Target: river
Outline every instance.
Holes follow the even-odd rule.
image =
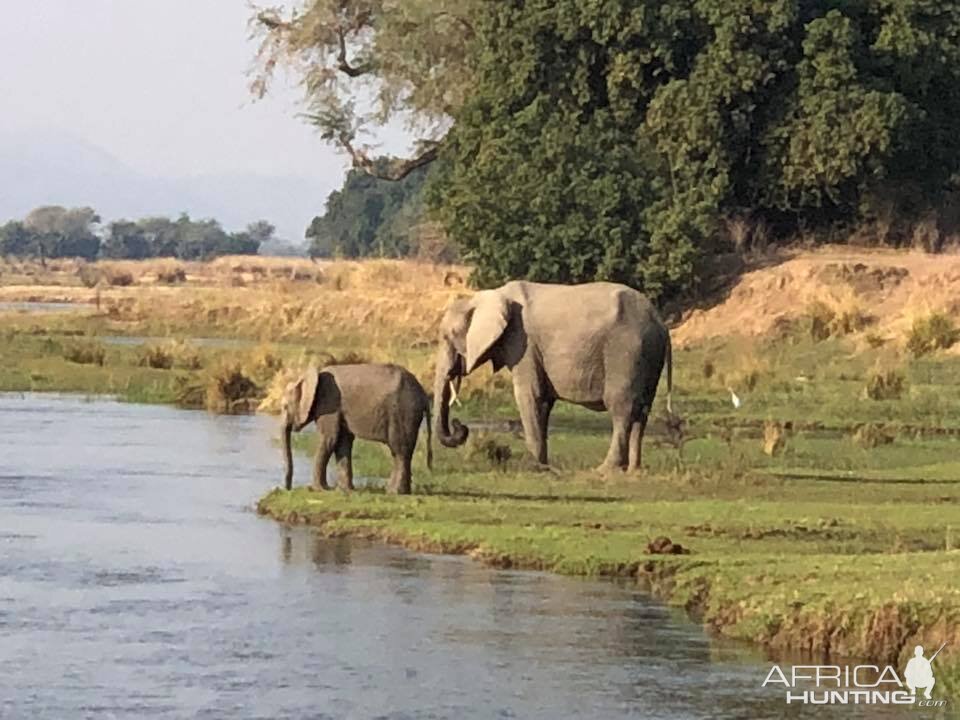
[[[290,529],[254,515],[252,503],[280,479],[280,456],[271,442],[273,423],[257,417],[216,417],[204,413],[65,396],[0,394],[0,717],[63,720],[67,718],[423,718],[663,718],[894,717],[888,714],[784,706],[782,692],[759,688],[771,664],[755,651],[709,640],[701,628],[629,585],[487,568],[465,559],[423,555],[361,542],[319,539],[306,528]]]

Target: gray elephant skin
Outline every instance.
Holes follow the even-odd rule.
[[[291,433],[315,421],[318,433],[318,446],[313,475],[313,485],[327,490],[326,468],[331,456],[335,455],[338,467],[338,487],[344,490],[353,490],[352,447],[355,438],[385,443],[393,456],[393,469],[387,485],[388,493],[409,494],[411,490],[411,464],[422,419],[427,419],[427,466],[432,469],[432,454],[429,398],[416,378],[404,368],[388,364],[353,364],[308,370],[301,378],[286,387],[282,409],[282,443],[285,468],[285,488],[291,490],[293,474]]]
[[[442,317],[435,378],[434,411],[437,435],[442,444],[452,448],[464,444],[469,430],[457,420],[449,420],[450,394],[459,388],[460,379],[488,361],[495,372],[505,367],[511,371],[515,396],[528,449],[540,464],[548,464],[547,431],[550,413],[557,399],[567,401],[598,411],[609,411],[612,422],[612,439],[601,470],[639,470],[642,439],[663,368],[667,364],[668,412],[672,387],[672,362],[669,332],[652,303],[642,293],[623,285],[603,282],[574,285],[562,285],[515,281],[453,301]]]

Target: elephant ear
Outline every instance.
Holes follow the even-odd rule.
[[[502,336],[507,326],[509,319],[509,308],[508,301],[498,291],[480,291],[475,295],[474,307],[470,323],[466,335],[466,364],[465,373],[470,373],[475,369],[482,359]]]
[[[318,385],[319,373],[317,368],[311,367],[304,374],[302,378],[298,381],[299,389],[299,397],[297,409],[297,424],[302,428],[312,420],[312,412],[315,402]]]

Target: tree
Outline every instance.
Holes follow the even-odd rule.
[[[107,236],[101,246],[101,256],[106,258],[121,259],[140,259],[152,257],[152,247],[143,228],[138,223],[122,220],[109,224]]]
[[[332,192],[328,198],[324,215],[314,218],[305,236],[311,240],[310,253],[312,257],[340,256],[353,258],[366,256],[395,257],[405,256],[410,250],[409,234],[411,226],[415,221],[408,215],[421,212],[420,196],[426,175],[426,169],[417,170],[400,181],[390,181],[377,178],[364,171],[355,169],[348,172],[342,189]],[[377,158],[376,165],[380,168],[388,168],[393,162],[393,158]]]
[[[483,286],[516,277],[569,281],[616,278],[661,295],[692,286],[697,259],[717,249],[719,222],[729,214],[749,214],[769,221],[782,235],[801,229],[840,229],[868,219],[879,198],[891,198],[903,212],[914,215],[937,204],[945,184],[960,168],[960,8],[921,0],[836,3],[825,0],[694,0],[507,0],[487,4],[471,18],[476,34],[472,97],[452,114],[454,122],[430,182],[429,201],[478,270],[474,279]]]
[[[94,226],[101,220],[95,211],[90,207],[69,209],[59,206],[44,206],[35,209],[28,214],[24,221],[24,226],[37,236],[36,253],[42,261],[49,257],[81,257],[87,259],[95,259],[99,252],[100,241],[94,231]]]
[[[272,242],[275,238],[274,237],[276,229],[273,224],[265,220],[259,220],[248,225],[246,229],[247,234],[260,245]]]
[[[176,223],[178,235],[176,256],[185,260],[198,260],[207,259],[223,253],[223,249],[228,246],[229,239],[226,233],[217,221],[211,219],[199,221],[192,221],[187,214],[182,214]]]
[[[319,129],[323,137],[349,154],[356,169],[398,180],[435,160],[451,114],[461,107],[471,88],[469,44],[475,33],[471,18],[484,0],[300,0],[288,11],[281,7],[256,9],[251,25],[262,40],[251,89],[258,98],[265,94],[277,66],[290,66],[302,75],[306,98],[310,108],[307,118]],[[406,118],[421,132],[414,158],[396,159],[388,166],[376,163],[360,139],[374,127],[394,118]],[[374,94],[372,104],[366,101],[371,88]]]
[[[11,221],[0,227],[0,256],[29,256],[37,253],[36,236],[24,226],[23,222]]]
[[[154,257],[176,257],[179,241],[179,229],[177,223],[168,218],[160,217],[143,218],[137,223],[150,247],[150,254]]]

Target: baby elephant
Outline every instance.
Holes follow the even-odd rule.
[[[432,456],[429,400],[419,381],[406,369],[391,364],[352,364],[310,369],[298,380],[289,384],[285,390],[282,415],[282,441],[285,465],[285,485],[288,490],[292,487],[293,469],[291,447],[291,430],[300,430],[312,421],[317,424],[319,445],[314,466],[313,483],[316,488],[330,489],[326,479],[326,467],[332,453],[336,455],[339,472],[339,488],[352,491],[352,448],[354,438],[382,442],[390,448],[394,463],[387,487],[389,493],[408,495],[411,491],[411,462],[423,417],[427,418],[427,466],[432,469]]]

